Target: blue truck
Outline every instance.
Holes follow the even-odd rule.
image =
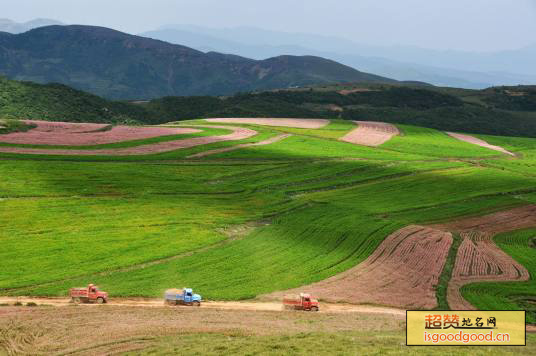
[[[197,306],[201,306],[202,297],[198,294],[194,294],[192,288],[184,288],[182,289],[170,289],[166,290],[165,295],[165,304],[170,305],[180,305]]]

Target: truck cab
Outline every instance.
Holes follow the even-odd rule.
[[[305,293],[301,293],[303,294],[300,294],[301,304],[304,310],[310,310],[317,311],[318,309],[318,300],[314,298],[309,294]]]
[[[195,301],[201,301],[201,296],[197,294],[194,294],[192,289],[188,288],[184,289],[184,302],[187,303],[191,303]]]

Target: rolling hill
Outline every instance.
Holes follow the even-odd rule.
[[[533,87],[503,87],[484,90],[470,90],[439,88],[424,85],[358,84],[326,85],[308,88],[247,93],[224,97],[208,96],[166,97],[135,103],[108,100],[61,84],[49,84],[45,85],[11,80],[0,77],[0,118],[31,119],[55,121],[84,122],[158,124],[195,118],[234,117],[246,117],[313,118],[379,121],[417,125],[443,130],[472,132],[485,134],[536,137],[536,98]]]
[[[461,140],[434,129],[405,125],[368,126],[342,120],[228,120],[193,120],[156,127],[142,127],[132,131],[158,130],[161,136],[132,139],[122,127],[51,123],[39,123],[38,132],[15,133],[16,140],[0,137],[1,206],[1,260],[0,296],[65,296],[69,288],[95,282],[114,297],[159,297],[170,285],[193,286],[208,300],[235,300],[270,297],[297,288],[314,291],[314,284],[340,277],[356,266],[377,274],[375,280],[397,283],[366,283],[366,279],[341,281],[348,288],[326,287],[326,302],[369,303],[394,307],[455,308],[462,301],[480,309],[519,309],[527,304],[527,320],[536,322],[536,311],[531,303],[536,287],[525,277],[535,272],[535,250],[529,246],[534,234],[536,210],[536,139],[479,135],[475,137],[508,150],[513,155]],[[490,243],[473,246],[479,253],[464,253],[471,248],[471,227],[487,235]],[[470,283],[459,284],[459,269],[473,257]],[[387,258],[386,269],[369,267],[367,261]],[[503,233],[509,233],[495,245],[490,237]],[[361,140],[384,135],[383,143]],[[489,281],[511,284],[490,289]],[[487,253],[488,249],[505,250],[506,255]],[[501,273],[514,267],[524,274]],[[344,295],[347,290],[365,292],[358,295]],[[87,145],[93,138],[101,143]],[[443,252],[432,256],[428,251]],[[47,136],[56,140],[43,142]],[[197,131],[176,131],[193,128]],[[491,268],[476,268],[482,264]]]
[[[10,78],[41,83],[55,82],[64,84],[102,96],[117,99],[144,99],[165,96],[204,95],[226,95],[240,92],[327,83],[348,82],[395,82],[393,80],[361,72],[333,61],[313,56],[281,56],[259,61],[232,55],[211,52],[205,53],[183,46],[131,35],[106,28],[79,25],[75,26],[51,26],[38,28],[21,34],[0,33],[0,73]]]

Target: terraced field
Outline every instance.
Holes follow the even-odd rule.
[[[528,313],[528,320],[533,323],[536,323],[536,285],[532,279],[522,282],[478,283],[470,284],[463,287],[462,291],[464,296],[471,304],[480,309],[525,309]],[[536,273],[536,247],[535,242],[536,232],[536,228],[530,228],[496,235],[494,239],[495,243],[518,263],[525,267],[532,278]]]
[[[17,142],[0,139],[0,282],[0,295],[63,296],[70,286],[97,283],[114,297],[127,296],[157,297],[168,287],[194,286],[205,298],[221,300],[247,299],[327,281],[338,288],[342,300],[378,304],[432,308],[445,302],[436,290],[457,275],[445,276],[443,270],[456,270],[455,261],[447,258],[453,245],[450,235],[456,229],[446,228],[437,235],[424,234],[405,239],[395,233],[416,225],[444,224],[536,203],[536,139],[477,137],[516,154],[510,155],[462,141],[435,130],[397,124],[400,134],[374,147],[341,140],[354,130],[357,124],[338,120],[292,127],[292,122],[272,122],[267,127],[266,122],[244,122],[217,123],[197,120],[148,129],[164,135],[102,143],[80,140],[81,146],[19,140],[26,133],[18,133]],[[528,282],[483,283],[463,285],[461,296],[477,308],[505,304],[508,308],[531,307],[535,292]],[[521,233],[507,232],[511,238],[494,237],[498,247],[527,269],[532,279],[534,257],[529,229]],[[404,302],[392,297],[394,290],[408,291],[411,300]],[[318,292],[319,296],[329,300],[331,295]],[[366,294],[372,280],[377,284]],[[401,278],[392,278],[395,269]],[[77,136],[93,134],[76,132]]]

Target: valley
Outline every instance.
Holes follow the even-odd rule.
[[[276,20],[287,23],[270,31],[236,24],[255,20],[261,25],[275,7],[271,2],[260,20],[253,15],[261,3],[249,6],[213,5],[154,1],[141,17],[131,16],[142,3],[96,5],[98,0],[78,7],[98,10],[98,21],[69,25],[42,18],[28,21],[23,15],[0,21],[0,355],[285,355],[350,354],[511,355],[536,353],[536,86],[531,84],[533,46],[510,51],[464,52],[453,48],[482,48],[530,41],[520,35],[508,40],[505,29],[495,32],[498,21],[477,23],[469,32],[457,19],[472,11],[466,4],[440,29],[449,7],[430,12],[430,1],[405,15],[428,17],[397,23],[404,11],[388,13],[396,3],[382,9],[345,11],[355,3],[322,11],[322,21],[314,21],[314,33],[282,32],[319,11],[311,0],[304,9],[291,14],[294,3],[287,2]],[[152,27],[162,9],[171,17],[184,16],[195,25],[156,27],[163,30],[134,35]],[[418,28],[413,38],[431,36],[439,49],[427,49],[396,42]],[[386,30],[393,45],[372,45]],[[478,44],[466,39],[485,29]],[[121,18],[121,24],[104,28],[111,18]],[[487,80],[515,85],[487,87]],[[365,36],[370,45],[356,45],[358,36]],[[60,12],[72,5],[52,6],[48,9]],[[357,29],[379,14],[373,26]],[[431,84],[459,83],[465,89]],[[217,20],[210,22],[210,11],[217,9]],[[372,73],[391,73],[402,81]],[[490,16],[492,11],[478,11],[480,17]],[[223,48],[221,53],[203,48]]]

